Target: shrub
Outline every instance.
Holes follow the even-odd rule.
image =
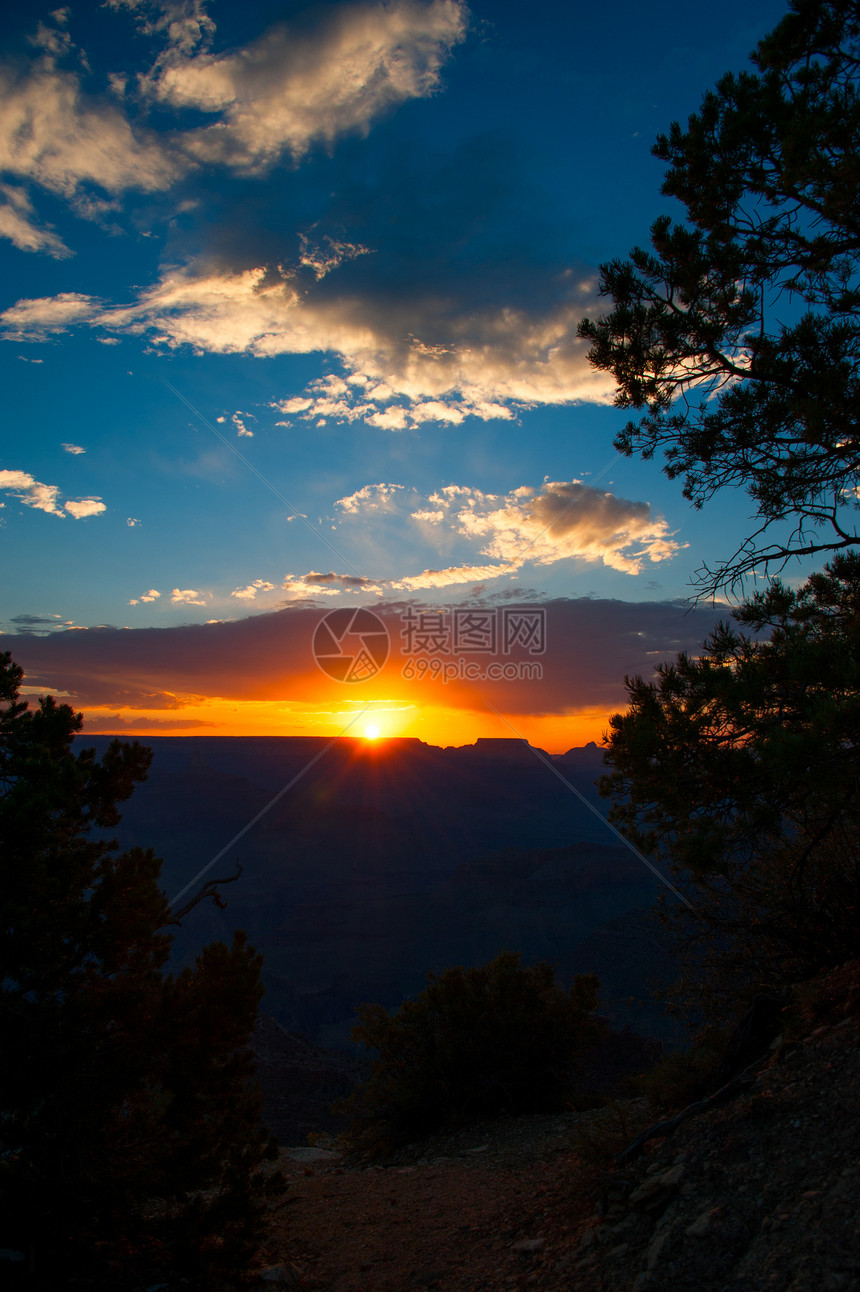
[[[382,1005],[362,1005],[353,1038],[378,1053],[373,1072],[366,1086],[349,1100],[353,1142],[362,1148],[384,1147],[489,1116],[561,1110],[565,1105],[576,1053],[595,1036],[599,1025],[589,1017],[596,1006],[599,985],[595,975],[577,976],[568,992],[556,983],[550,965],[522,966],[518,955],[505,952],[482,968],[451,968],[440,976],[429,974],[427,988],[393,1015]]]

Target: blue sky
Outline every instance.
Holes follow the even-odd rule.
[[[752,507],[740,494],[696,514],[654,463],[618,460],[611,439],[626,417],[612,406],[612,385],[588,366],[576,321],[597,310],[598,264],[646,242],[650,222],[673,205],[660,195],[661,167],[649,154],[656,134],[689,114],[723,71],[744,67],[751,48],[782,17],[783,4],[726,2],[715,12],[686,4],[460,3],[456,0],[367,0],[317,5],[110,0],[9,15],[5,26],[0,115],[0,319],[5,422],[0,462],[4,563],[1,628],[11,635],[81,628],[170,628],[340,603],[385,604],[407,597],[450,604],[474,597],[594,598],[638,604],[686,597],[696,567],[732,553]]]

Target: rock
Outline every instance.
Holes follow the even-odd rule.
[[[710,1229],[713,1219],[719,1208],[709,1208],[698,1216],[685,1230],[686,1234],[695,1237],[703,1236]]]
[[[661,1173],[649,1176],[630,1194],[630,1202],[634,1205],[649,1210],[662,1204],[667,1195],[676,1188],[680,1181],[684,1172],[684,1163],[679,1163]]]
[[[533,1254],[540,1250],[545,1244],[545,1239],[541,1237],[521,1240],[513,1244],[511,1250],[519,1253],[522,1255],[528,1255]]]
[[[337,1161],[342,1155],[334,1151],[317,1147],[297,1146],[282,1150],[286,1157],[294,1161],[304,1163]]]
[[[301,1271],[293,1263],[287,1262],[267,1267],[258,1272],[257,1277],[258,1281],[266,1286],[283,1287],[297,1287],[301,1285],[302,1281]]]
[[[657,1262],[658,1258],[668,1236],[668,1231],[664,1230],[653,1239],[648,1248],[646,1256],[646,1269],[648,1272],[652,1271]]]

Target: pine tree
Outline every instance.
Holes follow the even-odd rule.
[[[668,166],[662,191],[686,207],[686,220],[658,219],[651,231],[652,251],[635,248],[629,258],[601,266],[601,292],[613,301],[609,314],[580,324],[580,335],[591,340],[590,362],[617,378],[617,406],[645,411],[620,433],[615,445],[624,455],[664,453],[666,475],[684,480],[684,495],[699,508],[726,485],[747,489],[760,522],[732,554],[700,574],[704,592],[741,583],[753,570],[778,572],[790,557],[856,547],[860,449],[860,11],[857,0],[791,0],[790,12],[752,55],[757,71],[724,76],[683,128],[676,122],[652,150]]]
[[[160,863],[150,850],[120,851],[106,835],[120,820],[117,807],[146,776],[152,754],[138,744],[113,742],[100,762],[91,749],[72,747],[83,717],[47,696],[32,710],[18,696],[23,673],[7,654],[0,656],[0,1036],[0,1247],[20,1256],[4,1263],[28,1287],[111,1287],[131,1292],[160,1280],[170,1286],[214,1286],[243,1267],[255,1249],[268,1196],[280,1183],[263,1166],[273,1150],[260,1126],[260,1099],[248,1044],[261,994],[259,957],[238,932],[231,947],[218,943],[204,949],[195,966],[175,976],[165,971],[170,949],[167,902],[158,885]]]

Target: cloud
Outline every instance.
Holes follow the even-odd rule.
[[[275,585],[263,579],[258,579],[243,588],[237,588],[232,591],[230,595],[235,598],[242,600],[254,600],[259,592],[270,592],[275,590]]]
[[[40,19],[35,36],[28,37],[28,41],[33,47],[44,50],[53,56],[59,58],[69,54],[74,47],[68,32],[61,29],[67,24],[70,12],[69,8],[63,8],[55,11],[50,15],[58,25],[54,28],[49,27]]]
[[[418,575],[410,576],[401,579],[388,581],[387,586],[394,590],[404,590],[413,591],[447,587],[460,584],[492,579],[511,572],[509,567],[493,565],[466,565],[439,570],[429,569]]]
[[[216,56],[205,52],[164,59],[154,70],[145,88],[162,103],[217,114],[219,120],[183,134],[183,147],[193,158],[251,173],[269,169],[285,154],[300,159],[315,142],[329,144],[346,133],[365,133],[380,114],[412,98],[425,97],[437,89],[441,66],[466,33],[466,9],[458,0],[394,0],[390,3],[357,3],[330,8],[322,24],[309,30],[279,24],[242,50]]]
[[[205,4],[200,0],[103,0],[105,7],[115,11],[127,10],[134,15],[139,31],[146,36],[159,36],[166,42],[167,56],[176,55],[190,56],[202,45],[208,44],[215,32],[215,24],[206,12]]]
[[[127,517],[126,523],[128,527],[135,527],[139,526],[142,522],[137,518],[131,517]]]
[[[249,413],[241,414],[241,409],[233,414],[231,420],[236,428],[238,437],[248,437],[250,438],[254,436],[254,432],[247,428],[244,418],[251,416]]]
[[[76,519],[80,519],[100,514],[106,510],[106,506],[100,498],[96,497],[68,501],[63,504],[66,511]]]
[[[210,594],[190,589],[182,590],[178,588],[173,588],[171,595],[171,603],[177,605],[189,605],[204,606]]]
[[[29,473],[21,470],[0,470],[0,490],[9,492],[19,501],[28,507],[61,517],[67,514],[79,519],[98,514],[106,510],[105,504],[99,498],[73,499],[60,504],[60,490],[58,486],[45,484],[37,480]]]
[[[591,280],[572,286],[570,299],[536,312],[507,305],[463,309],[464,301],[411,297],[395,306],[355,292],[316,294],[297,281],[292,270],[258,267],[241,271],[215,270],[203,274],[171,269],[132,306],[96,311],[84,297],[67,322],[88,321],[116,331],[152,335],[157,343],[172,349],[187,345],[200,353],[243,353],[261,357],[329,351],[338,355],[346,373],[311,382],[304,393],[274,403],[281,414],[307,421],[363,421],[383,429],[398,430],[432,421],[460,424],[467,418],[510,419],[513,407],[576,401],[611,402],[614,386],[587,363],[587,345],[576,337],[577,322],[593,303]],[[47,302],[21,302],[0,318],[9,328],[54,324]]]
[[[81,446],[69,443],[63,443],[61,446],[66,453],[73,455],[80,455],[86,453],[86,449]]]
[[[430,507],[413,513],[413,518],[427,525],[452,524],[461,535],[480,540],[482,554],[500,560],[508,570],[518,569],[526,562],[550,564],[567,557],[600,562],[613,569],[633,575],[640,574],[644,560],[655,564],[672,558],[681,549],[664,519],[653,514],[648,503],[630,501],[575,481],[545,483],[539,492],[526,485],[502,497],[462,486],[447,486],[429,497]]]
[[[298,160],[314,143],[328,144],[348,133],[367,133],[374,119],[407,100],[432,94],[438,88],[441,66],[466,33],[467,12],[460,0],[395,0],[331,6],[315,24],[273,26],[249,46],[214,56],[207,51],[216,27],[199,0],[106,0],[108,9],[131,11],[142,33],[160,38],[164,45],[149,73],[138,77],[131,93],[126,73],[108,73],[109,97],[85,94],[79,70],[57,65],[74,54],[87,72],[87,59],[64,30],[70,10],[54,11],[55,28],[40,22],[30,42],[39,52],[29,67],[0,66],[0,171],[66,199],[81,218],[98,219],[119,208],[118,195],[133,190],[150,193],[166,190],[200,166],[222,165],[243,173],[263,173],[287,155]],[[4,189],[8,201],[0,207],[0,233],[22,249],[61,257],[72,254],[56,233],[33,220],[30,197],[21,189]],[[135,109],[153,100],[162,108],[196,109],[215,117],[210,123],[190,129],[156,132],[128,118],[133,99]],[[328,251],[307,247],[305,263],[321,278],[335,265],[366,249],[331,240]]]
[[[304,577],[305,581],[319,586],[336,585],[350,591],[369,590],[376,591],[379,585],[373,580],[362,576],[354,576],[338,574],[331,572],[326,573],[314,572],[309,572]]]
[[[288,426],[292,421],[362,423],[394,432],[433,422],[459,426],[467,418],[510,420],[520,408],[580,401],[611,403],[615,385],[587,362],[588,345],[575,336],[581,316],[598,307],[594,274],[562,266],[516,264],[506,279],[510,292],[499,295],[498,274],[485,265],[442,264],[425,276],[413,253],[405,262],[396,250],[397,228],[378,229],[385,255],[354,257],[368,246],[329,239],[330,257],[310,252],[306,241],[298,257],[236,268],[200,261],[164,270],[159,280],[126,305],[110,307],[73,292],[52,300],[19,301],[1,317],[8,335],[37,337],[83,322],[115,334],[145,335],[168,350],[188,346],[199,353],[242,354],[264,357],[288,354],[332,353],[340,360],[342,374],[331,374],[272,404]],[[526,246],[522,251],[527,261],[535,250]]]
[[[128,605],[136,605],[142,603],[150,603],[160,598],[161,594],[157,589],[151,589],[142,594],[137,598],[129,600]]]
[[[372,252],[371,248],[341,240],[332,239],[329,235],[323,235],[322,241],[314,245],[305,234],[299,234],[301,250],[299,261],[300,265],[312,270],[318,281],[348,261]],[[321,243],[327,243],[327,249],[323,247]]]
[[[58,486],[45,485],[26,472],[14,470],[1,470],[0,475],[0,490],[9,491],[20,501],[32,508],[57,515],[63,514],[58,502],[60,491]]]
[[[41,227],[32,219],[33,209],[31,201],[21,189],[0,183],[0,191],[6,200],[0,206],[0,237],[5,237],[21,250],[32,252],[43,251],[57,259],[67,258],[73,254],[58,235],[49,228]]]
[[[119,714],[96,714],[84,713],[83,731],[87,734],[120,734],[126,732],[139,733],[142,727],[155,733],[184,730],[191,728],[208,727],[216,724],[198,719],[160,719],[149,716],[144,719],[128,719]]]
[[[22,76],[9,66],[0,69],[0,170],[32,182],[71,202],[83,216],[99,213],[87,205],[87,187],[92,184],[111,194],[133,189],[151,192],[169,187],[186,168],[153,134],[133,130],[123,113],[113,104],[85,98],[77,73],[58,69],[52,55],[45,54]]]
[[[392,483],[380,483],[373,485],[367,485],[351,494],[335,501],[335,505],[348,514],[359,514],[364,515],[392,510],[394,503],[398,496],[398,491],[405,491],[405,486]]]
[[[680,603],[557,598],[540,603],[546,626],[546,650],[540,657],[543,675],[528,681],[483,681],[476,687],[443,682],[428,671],[422,681],[407,682],[400,671],[411,651],[404,636],[405,613],[411,603],[374,605],[386,625],[391,644],[389,663],[371,683],[346,687],[324,676],[313,661],[310,643],[323,611],[307,604],[229,622],[160,628],[59,631],[45,636],[11,635],[0,641],[0,649],[10,649],[25,670],[28,685],[73,692],[76,706],[178,708],[202,696],[222,699],[332,701],[341,706],[347,701],[384,695],[402,703],[432,704],[473,709],[484,698],[504,713],[566,713],[581,707],[623,708],[626,704],[624,674],[651,677],[657,664],[684,649],[695,655],[719,616],[717,612]],[[487,599],[469,605],[494,607]]]
[[[23,298],[0,314],[0,323],[7,337],[33,341],[42,340],[52,333],[59,333],[78,323],[93,320],[99,313],[99,304],[93,297],[75,292],[65,292],[52,297],[34,298]]]
[[[336,595],[340,592],[381,594],[386,586],[385,581],[379,581],[362,576],[337,574],[333,572],[310,572],[301,576],[287,575],[280,587],[294,595],[305,596],[309,593],[329,596]]]
[[[43,635],[49,632],[69,629],[75,626],[73,620],[63,620],[59,614],[44,615],[28,614],[18,614],[8,621],[15,626],[18,632]]]
[[[383,483],[365,487],[335,504],[349,517],[365,517],[410,507],[409,517],[431,537],[437,529],[448,543],[452,534],[477,546],[478,553],[497,564],[464,563],[384,581],[385,587],[413,591],[493,579],[515,572],[528,562],[545,566],[568,558],[600,563],[631,576],[641,573],[644,563],[657,564],[672,558],[681,548],[664,518],[653,514],[648,503],[628,500],[577,481],[545,483],[539,490],[525,484],[504,495],[488,494],[471,486],[447,485],[419,502],[401,486]]]

